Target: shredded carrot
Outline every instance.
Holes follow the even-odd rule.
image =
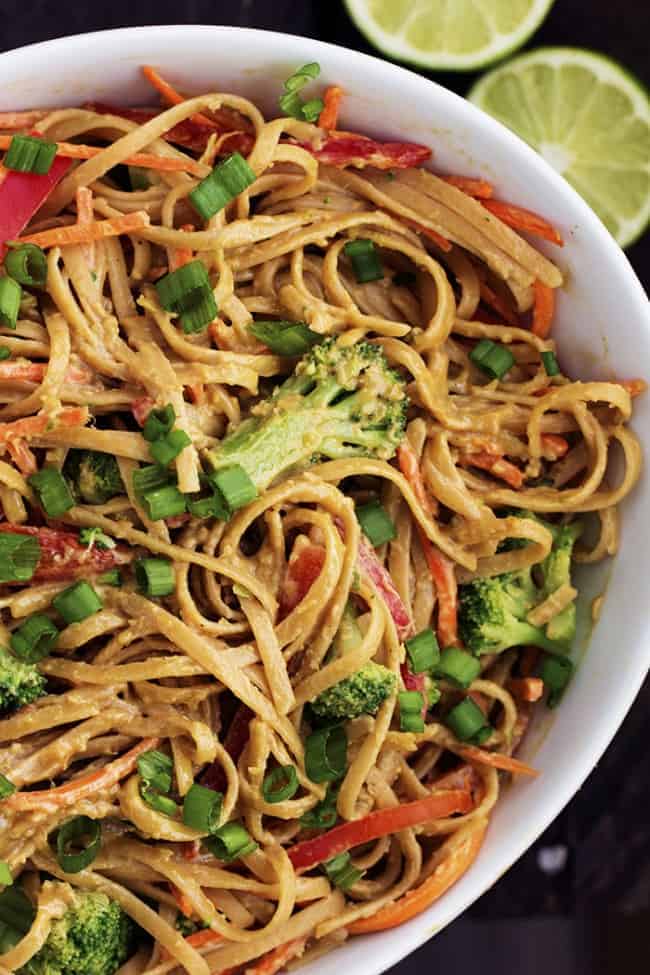
[[[618,382],[629,394],[633,398],[647,391],[648,383],[641,379],[632,379],[630,380],[623,380]]]
[[[146,153],[136,153],[121,161],[125,164],[164,171],[177,172],[187,172],[197,176],[205,176],[205,170],[202,166],[189,156],[162,156]],[[64,158],[79,159],[90,159],[106,151],[103,147],[73,144],[65,142],[57,142],[57,155]],[[0,149],[4,150],[8,149],[13,137],[6,135],[0,135]]]
[[[395,902],[387,905],[370,917],[355,921],[347,927],[350,934],[361,934],[384,930],[398,926],[421,913],[442,896],[471,866],[481,848],[487,827],[487,819],[480,819],[470,831],[459,830],[457,835],[447,840],[447,854],[421,885],[410,890]]]
[[[153,66],[146,65],[142,67],[142,71],[146,79],[159,93],[166,102],[170,105],[177,105],[187,100],[177,90],[159,74]],[[193,122],[214,127],[214,122],[204,114],[197,113],[190,117]]]
[[[480,282],[480,295],[483,302],[498,313],[505,322],[514,326],[519,326],[519,320],[515,311],[504,298],[492,289],[485,281]]]
[[[540,653],[539,649],[535,647],[529,646],[524,649],[519,662],[519,671],[522,677],[530,677],[536,666],[539,659]]]
[[[445,252],[449,252],[452,248],[452,244],[444,237],[431,228],[426,227],[407,217],[401,216],[401,221],[409,226],[417,232],[431,239],[439,248]]]
[[[519,468],[501,456],[484,451],[464,455],[461,460],[465,466],[472,466],[484,470],[503,480],[516,490],[522,487],[524,480],[524,474]]]
[[[569,444],[567,440],[563,436],[552,434],[541,434],[541,439],[544,457],[549,460],[554,461],[558,460],[568,452]]]
[[[246,975],[275,975],[283,969],[287,962],[303,953],[307,938],[298,938],[276,948],[265,955],[257,962],[246,969]]]
[[[532,677],[523,677],[521,678],[510,678],[506,684],[506,689],[516,698],[521,701],[533,703],[541,699],[544,692],[544,686],[543,682],[540,678]]]
[[[463,745],[456,750],[461,757],[471,762],[475,762],[515,774],[521,774],[536,778],[540,773],[530,766],[510,756],[495,752],[490,752],[475,746]]]
[[[196,949],[209,944],[217,944],[223,940],[223,935],[216,931],[208,928],[194,932],[185,939],[186,943]]]
[[[98,221],[85,226],[78,224],[56,227],[20,238],[17,243],[32,243],[43,248],[88,243],[106,238],[135,232],[149,226],[150,222],[149,215],[144,211],[136,211],[119,217]]]
[[[0,424],[0,444],[6,444],[10,439],[21,438],[28,439],[42,435],[49,430],[59,427],[84,426],[88,421],[89,413],[87,407],[71,407],[63,409],[54,417],[44,413],[5,423]]]
[[[440,178],[464,192],[468,195],[482,200],[491,198],[493,193],[493,188],[492,184],[485,180],[465,177],[456,175],[441,175]]]
[[[120,757],[107,765],[88,774],[71,780],[62,785],[50,789],[21,792],[16,792],[4,801],[3,810],[28,811],[34,809],[43,809],[54,803],[56,807],[71,805],[95,796],[110,789],[135,769],[138,757],[147,751],[156,747],[160,743],[160,738],[146,738]]]
[[[38,467],[36,458],[32,451],[22,439],[11,439],[7,441],[7,449],[11,458],[22,474],[26,476],[36,473]]]
[[[175,885],[170,883],[169,886],[172,894],[178,906],[179,911],[185,918],[190,918],[193,912],[192,904],[187,895]]]
[[[343,90],[337,85],[327,86],[323,97],[324,107],[319,116],[318,121],[319,127],[329,130],[336,129],[340,107],[343,96]]]
[[[404,439],[397,449],[397,459],[400,470],[409,483],[418,501],[427,514],[434,516],[437,512],[438,505],[436,499],[431,497],[426,489],[417,457],[408,440]]]
[[[78,188],[75,195],[77,214],[77,225],[81,227],[89,227],[94,221],[93,195],[92,191],[89,187],[83,186]],[[82,245],[84,257],[90,271],[92,272],[95,268],[95,247],[94,242]]]
[[[194,254],[191,248],[168,247],[168,263],[170,272],[178,269],[193,260]],[[189,232],[195,231],[194,225],[190,224],[186,224],[180,227],[180,231]]]
[[[550,333],[555,309],[555,294],[554,290],[537,279],[533,284],[534,294],[534,299],[532,329],[532,333],[538,337],[543,339],[547,338]]]
[[[563,246],[564,242],[558,230],[544,218],[534,212],[518,206],[502,201],[489,199],[481,201],[484,207],[504,223],[516,230],[523,231],[546,239],[559,246]]]

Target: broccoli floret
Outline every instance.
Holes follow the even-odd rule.
[[[535,518],[550,531],[554,539],[551,551],[545,560],[538,565],[484,579],[478,579],[459,588],[459,625],[461,637],[468,648],[475,653],[498,653],[513,646],[532,645],[553,653],[567,653],[575,634],[575,604],[571,605],[544,627],[533,626],[525,619],[532,608],[542,602],[563,584],[570,581],[571,551],[582,527],[575,524],[560,527]],[[535,570],[539,572],[540,584],[535,583]],[[531,517],[527,512],[521,512],[521,517]]]
[[[44,945],[19,971],[21,975],[113,975],[128,957],[132,950],[135,926],[119,905],[102,893],[75,891],[74,903],[61,918],[54,922]]]
[[[103,504],[117,495],[126,493],[116,459],[113,455],[97,451],[72,449],[68,454],[63,468],[63,472],[69,483],[72,491],[76,498],[90,504]]]
[[[254,407],[252,416],[243,422],[214,449],[207,452],[207,459],[214,471],[234,465],[241,465],[260,492],[289,469],[321,460],[370,455],[384,459],[391,458],[403,437],[408,403],[403,379],[389,367],[381,349],[365,341],[349,347],[339,346],[334,339],[327,339],[304,356],[291,376],[275,390],[271,397]]]
[[[46,683],[45,677],[41,674],[35,665],[19,660],[5,649],[0,646],[0,715],[13,711],[30,703],[44,694]]]

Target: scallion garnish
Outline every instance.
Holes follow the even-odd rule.
[[[160,466],[165,467],[181,453],[192,441],[185,431],[179,429],[175,429],[151,443],[149,449],[150,453],[153,458]]]
[[[142,431],[143,437],[149,442],[155,441],[167,435],[173,428],[176,418],[175,410],[172,404],[168,404],[159,409],[152,409],[147,416]]]
[[[3,531],[0,535],[0,582],[23,582],[31,579],[39,562],[41,553],[38,537]]]
[[[57,860],[61,869],[67,873],[77,873],[84,869],[92,863],[99,852],[101,845],[101,823],[85,815],[81,815],[68,820],[61,825],[56,838]]]
[[[323,868],[332,884],[338,888],[344,891],[348,889],[362,877],[363,872],[353,867],[349,852],[344,852],[328,860],[323,863]]]
[[[150,177],[150,170],[137,166],[132,166],[127,166],[130,184],[132,191],[142,191],[148,189],[152,185]]]
[[[207,220],[219,212],[255,181],[256,175],[247,162],[238,152],[234,152],[215,167],[210,174],[205,178],[190,192],[189,197],[194,207],[203,218]]]
[[[175,591],[175,576],[172,562],[164,558],[148,557],[136,560],[135,565],[135,578],[140,591],[146,596],[156,598],[169,595]]]
[[[20,941],[25,936],[32,926],[36,912],[29,898],[19,886],[8,886],[0,894],[0,955],[6,953]]]
[[[200,260],[195,259],[162,277],[155,285],[159,300],[164,309],[178,315],[184,331],[188,333],[202,331],[216,316],[218,311],[205,265]]]
[[[42,249],[35,245],[28,243],[9,250],[4,261],[7,272],[18,284],[34,287],[43,287],[47,279],[47,259]]]
[[[356,515],[362,530],[374,548],[397,537],[394,523],[379,501],[374,500],[356,508]]]
[[[224,862],[231,862],[237,859],[248,855],[256,850],[258,845],[251,837],[247,831],[240,823],[233,821],[225,824],[204,841],[206,846],[215,857]]]
[[[255,321],[248,326],[250,332],[260,341],[266,345],[274,354],[284,356],[301,356],[313,346],[323,341],[323,336],[311,330],[308,325],[303,322],[279,321]]]
[[[66,589],[55,597],[52,601],[52,605],[68,624],[80,622],[102,609],[103,603],[100,597],[90,584],[84,580],[81,580]]]
[[[16,329],[17,321],[22,294],[21,286],[11,277],[0,277],[0,325],[12,330]]]
[[[547,655],[542,666],[541,677],[548,692],[547,705],[550,709],[556,707],[559,703],[573,674],[574,666],[569,658],[551,655]]]
[[[98,584],[108,585],[115,587],[121,587],[123,580],[120,571],[117,569],[111,569],[99,575],[97,579]]]
[[[59,634],[59,630],[49,617],[44,614],[34,614],[22,623],[11,635],[10,644],[12,650],[19,659],[29,663],[35,663],[47,656],[56,644]]]
[[[214,491],[211,495],[206,497],[200,497],[196,499],[188,499],[187,505],[189,513],[193,516],[199,518],[204,518],[213,517],[226,522],[230,516],[230,512],[224,501],[223,497],[220,492]]]
[[[305,767],[308,777],[315,783],[335,781],[343,776],[347,762],[347,736],[341,724],[316,730],[306,738],[305,749]]]
[[[0,861],[0,886],[9,886],[13,884],[13,879],[9,865],[4,861]]]
[[[100,529],[96,527],[90,528],[81,528],[79,534],[79,540],[80,544],[90,547],[95,546],[100,549],[109,550],[116,547],[116,542],[111,537],[107,535]]]
[[[300,821],[301,826],[306,829],[330,829],[336,824],[337,818],[337,808],[338,786],[335,784],[330,784],[324,799],[316,804],[311,810],[301,816]]]
[[[440,659],[440,648],[436,637],[432,629],[429,627],[404,642],[411,672],[417,674],[432,671]]]
[[[461,741],[480,743],[488,738],[492,730],[482,711],[470,697],[466,697],[450,711],[446,717],[445,722],[454,735]]]
[[[292,798],[299,788],[299,783],[295,766],[291,765],[275,767],[265,778],[262,785],[262,792],[264,800],[268,803],[273,804],[281,802]]]
[[[47,515],[52,518],[58,518],[75,505],[74,499],[67,482],[60,471],[54,467],[45,467],[28,478],[28,483],[35,491],[42,507]]]
[[[205,787],[197,783],[193,783],[184,798],[182,815],[184,824],[201,832],[211,834],[217,830],[221,816],[223,797],[222,793]]]
[[[482,339],[472,350],[469,357],[475,365],[494,379],[500,380],[515,363],[515,359],[511,351],[503,345],[498,344],[489,339]]]
[[[140,755],[137,761],[138,772],[141,778],[146,785],[162,793],[168,793],[171,789],[172,783],[173,761],[168,755],[156,749],[152,749]]]
[[[0,800],[4,800],[10,796],[16,791],[16,787],[8,778],[1,774],[0,775]]]
[[[435,670],[436,677],[447,680],[461,688],[468,688],[471,684],[480,674],[481,666],[478,659],[466,651],[456,647],[449,647],[443,650]]]
[[[300,68],[284,82],[284,93],[279,100],[280,109],[284,114],[302,121],[316,122],[324,107],[324,101],[320,98],[315,98],[304,102],[299,93],[308,83],[318,77],[320,73],[320,64],[313,62],[304,65]]]
[[[548,350],[541,352],[541,359],[546,373],[550,378],[560,374],[560,368],[556,357],[553,351]]]
[[[302,106],[302,119],[307,122],[312,123],[316,123],[320,115],[324,108],[324,101],[320,98],[316,98],[306,101]]]
[[[21,135],[14,135],[12,139],[3,162],[4,168],[16,171],[44,175],[49,172],[57,151],[57,144],[37,137]]]
[[[162,795],[146,785],[141,785],[140,792],[141,797],[148,806],[158,812],[171,817],[175,816],[178,810],[178,804],[172,799],[166,795]]]
[[[400,724],[400,731],[418,733],[424,731],[424,719],[422,714],[424,706],[424,699],[422,693],[418,691],[406,691],[398,693],[398,697]]]
[[[174,484],[169,484],[147,493],[142,497],[142,502],[150,520],[155,521],[177,516],[186,512],[186,499]]]
[[[221,469],[209,475],[209,482],[220,497],[227,510],[231,513],[253,501],[257,496],[257,489],[244,468],[240,464]]]
[[[171,477],[169,472],[161,468],[158,465],[153,464],[138,468],[133,472],[132,481],[134,491],[140,502],[147,493],[151,492],[166,486],[171,483]]]
[[[357,282],[362,283],[383,279],[384,273],[374,242],[368,239],[359,238],[345,243],[344,252],[351,263]]]
[[[0,345],[0,361],[5,361],[11,358],[11,351],[9,347],[5,345]]]

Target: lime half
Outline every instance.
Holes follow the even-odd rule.
[[[472,102],[512,129],[535,149],[566,178],[600,217],[620,245],[626,247],[642,234],[650,219],[650,99],[642,84],[616,63],[596,53],[575,48],[543,48],[521,56],[490,72],[478,81],[468,96]]]
[[[385,55],[431,69],[454,70],[471,70],[486,66],[520,47],[540,25],[552,5],[553,0],[345,0],[348,11],[359,30]]]

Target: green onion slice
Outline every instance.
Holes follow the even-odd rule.
[[[13,884],[13,879],[9,865],[5,861],[0,861],[0,886],[9,886]]]
[[[483,339],[474,347],[469,356],[473,363],[494,379],[500,380],[515,363],[515,359],[511,351],[506,346],[498,344],[489,339]]]
[[[491,730],[482,711],[470,697],[466,697],[463,701],[456,705],[448,714],[445,720],[447,725],[454,735],[461,741],[475,741],[477,735],[482,741],[488,737]],[[488,734],[484,734],[487,729]]]
[[[90,584],[83,579],[57,595],[52,601],[52,605],[68,624],[80,622],[102,609],[103,603],[100,597]]]
[[[172,782],[173,762],[170,757],[156,749],[152,749],[142,754],[137,760],[138,771],[141,778],[146,785],[163,793],[171,791]]]
[[[230,512],[220,492],[215,491],[209,496],[196,499],[189,499],[187,503],[189,513],[195,517],[200,518],[214,517],[222,521],[227,521],[230,516]]]
[[[44,175],[49,172],[57,151],[57,144],[37,137],[21,135],[15,135],[12,139],[3,162],[5,168],[16,171]]]
[[[116,547],[116,542],[111,537],[107,535],[99,528],[95,527],[91,528],[82,528],[79,533],[79,543],[86,546],[95,546],[100,549],[105,550],[109,550]]]
[[[192,441],[185,431],[179,429],[175,429],[151,443],[149,449],[151,455],[156,462],[164,468],[181,453]]]
[[[560,367],[554,352],[549,350],[541,352],[541,359],[545,369],[546,374],[550,377],[552,377],[560,374]]]
[[[0,800],[6,799],[16,791],[16,787],[8,778],[1,774],[0,775]]]
[[[118,569],[112,569],[100,574],[97,578],[97,582],[100,584],[116,587],[121,587],[123,582],[121,574]]]
[[[66,481],[61,472],[56,467],[45,467],[28,478],[28,483],[35,490],[42,508],[49,517],[58,518],[74,506],[74,498]]]
[[[152,442],[165,436],[172,430],[176,419],[175,411],[172,404],[167,404],[163,408],[157,409],[152,409],[149,413],[145,421],[142,432],[143,436],[148,442]]]
[[[569,658],[557,656],[547,655],[542,666],[541,677],[548,691],[547,706],[552,709],[558,705],[571,678],[574,670],[573,664]]]
[[[164,309],[180,316],[183,329],[188,333],[200,331],[216,317],[218,310],[210,284],[207,269],[198,258],[169,273],[159,280],[155,285],[159,300]]]
[[[330,829],[335,825],[338,817],[337,808],[338,786],[335,784],[329,784],[325,798],[317,804],[300,818],[300,824],[306,829]]]
[[[320,74],[320,65],[316,62],[312,62],[304,65],[293,73],[284,83],[284,87],[287,92],[299,91],[309,82],[316,79]]]
[[[8,360],[11,356],[11,351],[9,347],[5,345],[0,345],[0,361]]]
[[[233,821],[223,825],[205,841],[206,846],[216,858],[225,862],[230,862],[254,852],[258,845],[251,837],[247,831],[240,823]]]
[[[134,492],[141,502],[146,494],[166,486],[171,483],[171,477],[169,472],[155,464],[151,464],[138,468],[133,472],[132,481]]]
[[[335,781],[344,775],[347,763],[347,737],[344,728],[340,725],[315,730],[307,739],[305,745],[305,766],[307,774],[312,781],[317,783]]]
[[[7,952],[19,942],[25,936],[32,926],[36,912],[29,899],[20,886],[6,886],[6,888],[0,895],[0,956]]]
[[[429,627],[404,642],[409,662],[409,666],[412,673],[417,674],[432,671],[440,659],[440,648],[436,637],[432,629]]]
[[[57,860],[61,869],[68,873],[77,873],[89,866],[94,860],[99,852],[101,845],[101,823],[85,815],[81,815],[68,820],[61,825],[56,838]]]
[[[174,484],[169,484],[155,490],[147,492],[142,499],[143,504],[150,520],[155,521],[176,516],[186,512],[186,499]]]
[[[28,243],[9,250],[5,258],[5,265],[8,275],[20,284],[33,287],[43,287],[47,279],[47,261],[44,251],[39,247],[33,244]]]
[[[296,769],[293,765],[285,765],[277,767],[270,772],[265,778],[262,785],[262,792],[264,800],[268,803],[275,804],[292,798],[298,790],[299,784]]]
[[[189,334],[201,333],[216,317],[218,313],[218,307],[212,291],[210,290],[201,293],[191,308],[185,312],[180,314],[179,319],[184,333]]]
[[[363,872],[353,867],[349,852],[344,852],[323,863],[323,868],[329,879],[336,887],[342,890],[346,890],[359,880],[362,876]]]
[[[480,674],[481,666],[478,659],[466,651],[456,647],[449,647],[443,650],[435,672],[437,677],[447,680],[461,688],[468,688],[471,684]]]
[[[175,816],[178,810],[178,804],[172,799],[165,795],[162,795],[146,784],[141,784],[140,790],[140,794],[144,802],[151,808],[158,812],[171,817]]]
[[[18,658],[29,663],[35,663],[47,656],[56,644],[59,634],[58,628],[49,617],[44,614],[33,614],[11,634],[10,647]]]
[[[197,783],[193,783],[185,796],[183,806],[183,820],[184,824],[201,832],[210,834],[215,832],[218,828],[222,810],[223,798],[222,793],[205,787]]]
[[[165,558],[147,557],[135,561],[135,575],[137,584],[141,592],[146,596],[156,598],[169,595],[175,591],[175,578],[173,565],[171,561]]]
[[[357,282],[362,283],[383,279],[384,271],[382,266],[373,241],[363,238],[358,238],[345,244],[343,250],[351,263]]]
[[[277,321],[255,321],[248,326],[250,332],[260,341],[266,345],[274,354],[284,356],[301,356],[316,344],[322,342],[323,336],[311,330],[305,322]]]
[[[396,534],[396,528],[390,517],[379,501],[375,500],[356,507],[356,515],[362,530],[374,548],[395,538]]]
[[[17,321],[22,295],[22,290],[20,285],[11,277],[0,277],[0,325],[12,330],[16,329]]]
[[[400,719],[400,730],[417,733],[424,731],[424,719],[422,713],[424,706],[424,698],[421,692],[417,691],[405,691],[398,694],[398,699]]]
[[[207,220],[220,211],[256,180],[256,175],[247,162],[238,152],[234,152],[215,167],[209,175],[205,178],[190,192],[189,197],[194,207],[203,218]]]
[[[150,171],[143,167],[133,166],[129,165],[127,168],[132,191],[142,191],[148,189],[152,184],[150,178]]]
[[[41,553],[38,537],[3,531],[0,535],[0,582],[28,581],[32,577],[40,559]]]
[[[324,101],[320,98],[315,98],[305,102],[302,106],[302,119],[307,122],[312,123],[316,123],[320,115],[324,108]]]
[[[231,512],[247,505],[257,497],[257,489],[244,468],[239,465],[233,465],[210,474],[209,480],[215,491],[222,500],[226,509]]]

